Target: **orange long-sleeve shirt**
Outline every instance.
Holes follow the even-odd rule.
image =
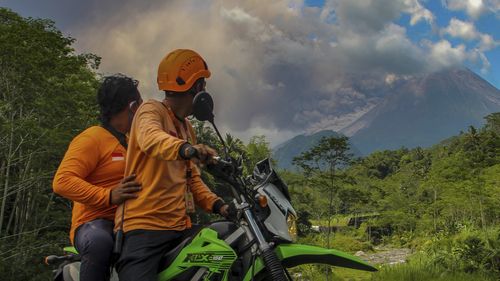
[[[179,155],[179,149],[187,141],[194,145],[197,141],[192,127],[187,119],[182,122],[175,118],[171,118],[172,113],[166,105],[154,100],[149,100],[141,105],[136,114],[132,124],[127,153],[125,175],[136,174],[136,180],[142,184],[142,189],[138,193],[138,198],[127,200],[125,204],[124,233],[136,229],[159,230],[183,230],[191,227],[190,216],[186,213],[185,194],[187,189],[186,172],[186,160],[181,159]],[[191,162],[192,174],[190,188],[196,204],[211,213],[214,202],[219,199],[201,180],[199,171],[195,164]],[[119,229],[123,207],[123,205],[117,208],[115,223],[115,230]]]
[[[64,197],[73,201],[72,217],[72,221],[70,233],[70,239],[73,244],[75,231],[80,225],[98,218],[103,218],[113,221],[115,216],[116,206],[110,205],[110,195],[111,189],[117,185],[123,178],[125,163],[126,150],[110,132],[103,128],[98,126],[94,126],[87,129],[74,138],[70,144],[66,153],[55,175],[53,182],[53,188],[54,192]]]

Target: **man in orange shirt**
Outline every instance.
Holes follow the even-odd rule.
[[[110,263],[113,247],[113,228],[116,206],[128,199],[138,197],[135,193],[140,190],[140,185],[135,181],[135,175],[130,175],[124,179],[125,161],[127,142],[125,134],[129,132],[133,116],[138,107],[142,102],[137,86],[137,81],[122,75],[113,75],[104,79],[97,96],[100,109],[102,125],[90,127],[81,133],[72,140],[54,178],[53,185],[54,192],[73,201],[72,222],[69,238],[81,255],[80,280],[85,281],[100,281],[109,280],[110,268]]]
[[[139,197],[126,202],[119,207],[116,214],[115,231],[124,233],[122,252],[116,265],[120,281],[135,280],[156,280],[160,259],[162,255],[172,248],[177,238],[181,237],[183,232],[191,228],[191,222],[189,214],[194,212],[194,203],[208,212],[212,212],[227,216],[228,205],[208,189],[201,179],[199,169],[191,159],[194,154],[198,155],[199,162],[206,162],[216,155],[215,151],[206,145],[196,143],[194,131],[187,117],[192,114],[192,104],[194,96],[205,89],[205,78],[210,78],[210,72],[203,58],[194,51],[185,49],[172,51],[160,62],[157,80],[159,89],[165,91],[165,99],[161,101],[149,100],[140,106],[132,124],[129,147],[127,154],[125,175],[136,174],[138,181],[142,183],[142,190],[138,192]]]

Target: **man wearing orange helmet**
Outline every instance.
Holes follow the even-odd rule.
[[[202,163],[209,161],[217,153],[211,148],[202,144],[197,144],[193,128],[186,117],[192,114],[194,96],[205,89],[205,79],[210,77],[210,72],[203,58],[194,51],[182,49],[173,51],[163,58],[159,66],[157,80],[159,89],[165,91],[165,99],[161,101],[150,100],[142,104],[136,114],[132,125],[127,153],[125,175],[136,174],[136,180],[142,183],[142,190],[138,192],[138,198],[128,201],[118,209],[115,220],[115,230],[118,238],[124,232],[120,257],[116,265],[120,280],[156,280],[160,260],[164,253],[171,249],[185,231],[191,228],[191,222],[189,214],[194,212],[194,203],[208,212],[212,212],[227,216],[228,205],[208,189],[200,177],[200,172],[191,159],[195,154]]]

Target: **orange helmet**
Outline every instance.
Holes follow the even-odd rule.
[[[193,50],[185,49],[178,49],[171,52],[164,57],[160,63],[158,69],[157,81],[159,90],[162,90],[176,92],[184,92],[190,89],[199,78],[209,78],[211,74],[206,63],[200,55]]]

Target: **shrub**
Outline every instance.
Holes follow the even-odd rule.
[[[464,230],[455,236],[449,237],[438,235],[434,237],[427,243],[423,247],[423,252],[427,254],[430,259],[431,263],[445,268],[452,271],[473,272],[500,272],[500,234],[498,230],[493,229],[486,231],[474,231]]]

